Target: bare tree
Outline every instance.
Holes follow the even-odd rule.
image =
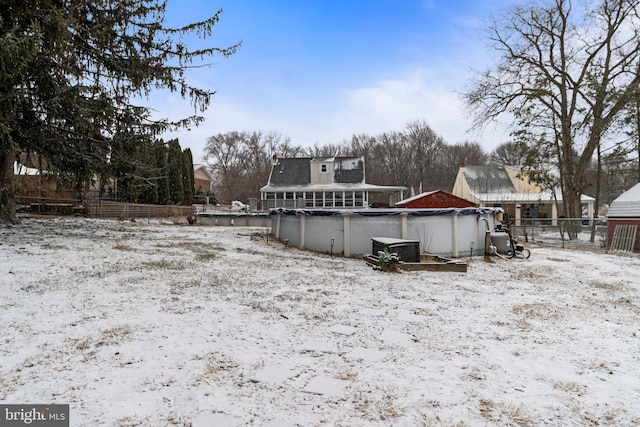
[[[364,156],[365,160],[365,176],[366,182],[373,183],[373,178],[376,172],[376,166],[374,149],[377,144],[377,140],[376,137],[365,134],[354,135],[354,133],[350,141],[343,141],[342,145],[344,155],[353,157]]]
[[[477,142],[470,142],[465,142],[446,146],[442,157],[439,162],[440,176],[439,188],[448,191],[452,191],[459,168],[461,164],[470,165],[483,165],[488,163],[488,156]]]
[[[261,187],[267,184],[271,168],[273,156],[284,157],[296,157],[304,154],[302,147],[292,146],[288,138],[284,138],[277,132],[264,133],[258,131],[254,132],[230,132],[209,137],[205,149],[204,160],[214,175],[217,198],[224,201],[241,200],[245,201],[251,197],[259,197],[259,191]]]
[[[623,109],[639,95],[640,77],[637,67],[640,53],[639,18],[640,0],[600,0],[595,3],[585,4],[585,10],[574,10],[571,0],[555,0],[510,9],[488,26],[489,38],[500,56],[497,68],[478,75],[472,83],[472,88],[463,96],[474,115],[476,126],[483,126],[504,113],[511,113],[515,118],[514,127],[529,136],[528,143],[549,144],[559,171],[565,214],[572,217],[581,217],[580,197],[585,185],[585,171],[601,141]],[[570,230],[570,238],[577,238],[577,230]]]
[[[371,184],[390,184],[410,187],[412,183],[411,178],[412,153],[405,135],[400,132],[386,132],[377,137],[377,143],[373,151],[373,164],[366,167],[370,169]]]
[[[336,144],[330,144],[320,145],[317,141],[314,145],[307,150],[307,156],[317,158],[328,158],[340,156],[343,149],[342,145]]]
[[[406,165],[411,168],[411,184],[416,185],[423,189],[439,189],[442,183],[442,172],[438,166],[440,160],[444,154],[446,145],[442,137],[438,135],[429,127],[425,121],[414,121],[407,124],[404,132],[410,149],[412,153],[412,159],[411,166]]]
[[[216,196],[218,200],[225,201],[230,201],[235,195],[234,185],[240,178],[243,172],[243,166],[240,160],[244,142],[247,136],[245,132],[230,132],[225,134],[220,134],[208,138],[205,148],[204,160],[210,170],[211,170],[216,181]]]
[[[628,137],[628,141],[627,141],[631,151],[633,151],[636,157],[636,173],[635,175],[637,182],[640,182],[640,96],[637,96],[635,100],[630,103],[622,119],[622,123],[621,125]],[[640,74],[640,69],[638,71]]]
[[[527,145],[521,141],[510,141],[499,145],[490,155],[490,160],[492,163],[510,166],[522,166],[526,163],[528,149]]]

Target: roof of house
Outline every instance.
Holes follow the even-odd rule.
[[[475,194],[488,193],[516,193],[516,190],[509,176],[504,167],[493,165],[483,165],[479,166],[466,166],[462,172],[469,187],[470,192]]]
[[[268,183],[261,188],[261,192],[270,191],[338,191],[344,190],[390,192],[404,191],[407,187],[397,186],[382,186],[365,183],[365,172],[364,157],[339,157],[307,158],[279,158],[272,168]],[[331,163],[333,167],[333,182],[326,184],[311,184],[311,163]]]
[[[495,165],[482,165],[480,166],[465,166],[462,172],[469,187],[470,193],[480,201],[484,203],[533,203],[562,201],[562,194],[558,190],[555,195],[548,191],[518,192],[514,184],[505,168],[520,169],[516,167]],[[590,196],[582,194],[581,201],[587,203],[592,202],[596,199]]]
[[[27,167],[16,161],[15,163],[14,161],[14,175],[40,175],[41,171],[35,168]],[[48,172],[44,171],[42,171],[46,174]]]
[[[396,202],[396,206],[399,205],[403,205],[422,198],[437,192],[438,190],[433,190],[435,191],[424,192],[398,202]]]
[[[539,203],[562,202],[563,198],[561,193],[552,194],[550,191],[544,191],[539,193],[531,192],[533,193],[477,193],[473,195],[484,203]],[[581,202],[587,203],[595,201],[596,198],[583,194],[580,197]]]
[[[611,218],[618,217],[640,217],[640,182],[614,200],[611,204],[607,213],[607,217]]]
[[[199,171],[197,170],[202,170],[206,175],[209,179],[209,180],[213,181],[215,179],[214,178],[207,168],[206,168],[204,164],[194,164],[194,172]]]
[[[304,185],[310,184],[311,174],[311,158],[281,158],[273,165],[268,185],[271,186],[281,186]]]
[[[334,175],[333,180],[334,184],[365,184],[364,161],[363,157],[337,157],[335,158],[284,158],[278,159],[272,170],[268,185],[272,187],[307,185],[311,184],[311,163],[332,162]]]

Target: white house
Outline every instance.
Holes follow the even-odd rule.
[[[461,165],[458,172],[452,193],[457,196],[473,202],[482,207],[502,207],[507,215],[515,220],[515,225],[520,225],[525,221],[547,221],[553,225],[557,225],[558,216],[563,214],[562,194],[559,190],[554,194],[548,191],[544,191],[538,184],[530,181],[525,173],[517,167],[495,165],[465,166]],[[583,215],[593,218],[595,198],[585,195],[581,195],[581,202]]]
[[[408,188],[399,186],[379,186],[365,183],[365,166],[364,157],[299,158],[278,158],[274,156],[272,167],[268,183],[260,189],[261,197],[261,203],[264,210],[278,207],[295,208],[345,209],[369,207],[369,194],[374,193],[381,193],[388,196],[389,205],[393,206],[395,202],[403,199],[403,194]]]

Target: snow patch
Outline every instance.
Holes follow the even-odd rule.
[[[346,380],[337,379],[325,376],[316,376],[310,380],[303,390],[304,392],[313,394],[326,395],[334,397],[340,397],[345,394],[346,389],[351,382]]]
[[[344,355],[345,358],[349,359],[366,361],[367,362],[375,362],[380,360],[387,356],[387,352],[369,348],[357,347],[352,350]]]
[[[264,382],[274,384],[279,384],[296,375],[295,371],[289,367],[279,366],[268,366],[258,370],[250,379],[254,382]]]
[[[354,334],[357,330],[356,328],[346,325],[335,325],[331,327],[330,326],[329,330],[334,333],[349,336]]]

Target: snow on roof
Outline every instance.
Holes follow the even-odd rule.
[[[202,170],[207,176],[210,180],[213,180],[214,178],[213,176],[204,164],[194,164],[194,172],[197,172],[198,170]]]
[[[295,191],[338,191],[342,190],[383,191],[404,191],[407,187],[397,186],[379,186],[365,183],[364,156],[356,157],[316,158],[281,158],[272,168],[268,184],[262,187],[259,191],[276,191],[280,192]],[[311,184],[311,162],[333,161],[333,184]]]
[[[495,165],[482,165],[478,166],[468,166],[463,169],[463,173],[468,186],[472,192],[497,192],[504,193],[508,192],[512,193],[516,192],[514,185],[504,167]]]
[[[305,191],[309,192],[320,191],[380,191],[384,192],[393,191],[404,191],[408,188],[401,186],[385,186],[362,183],[335,183],[331,184],[316,184],[296,185],[278,186],[268,185],[264,186],[259,190],[262,192],[276,191],[281,192],[301,192]]]
[[[497,193],[472,193],[472,195],[482,202],[509,202],[516,203],[520,202],[527,203],[546,202],[550,203],[556,201],[561,202],[563,199],[561,194],[556,194],[555,198],[550,192],[534,193],[519,193],[499,192]],[[583,194],[581,197],[581,202],[591,202],[595,200],[593,197]]]
[[[640,217],[640,182],[625,192],[612,202],[607,213],[607,217],[611,218],[614,217]]]
[[[23,165],[18,162],[14,162],[14,175],[21,175],[23,176],[27,175],[31,176],[40,175],[40,171],[38,169],[27,167]]]
[[[437,192],[439,190],[433,190],[435,191],[424,192],[412,197],[403,200],[396,203],[396,205],[401,205],[409,203],[413,201]]]

